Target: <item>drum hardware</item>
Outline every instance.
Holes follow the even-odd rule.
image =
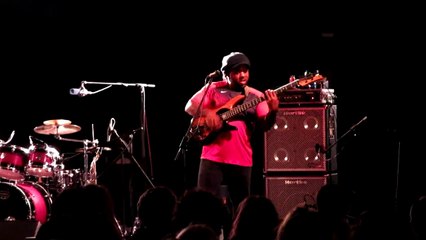
[[[98,146],[94,147],[89,147],[87,150],[88,153],[94,153],[96,154],[99,150],[104,151],[109,151],[113,150],[109,147],[101,147]],[[78,153],[82,153],[84,152],[84,148],[78,148],[74,151]]]
[[[56,192],[61,191],[67,187],[71,187],[77,185],[81,185],[83,181],[82,176],[82,171],[79,169],[64,169],[64,164],[62,164],[62,169],[59,168],[55,171],[54,180],[53,182],[56,183]],[[97,161],[101,156],[103,151],[111,151],[111,148],[107,147],[92,146],[87,148],[86,150],[88,154],[95,154],[90,165],[89,170],[87,183],[97,184],[97,172],[96,165]],[[68,161],[78,156],[82,153],[84,153],[84,148],[77,148],[75,152],[63,154],[61,159],[63,163]],[[64,156],[68,154],[72,154],[67,157]]]
[[[97,174],[96,163],[100,157],[102,153],[102,148],[98,148],[94,157],[91,163],[89,173],[89,183],[96,184],[97,184]]]
[[[99,142],[98,139],[94,139],[94,128],[92,124],[92,140],[84,139],[83,140],[77,139],[65,138],[63,137],[59,134],[54,134],[56,139],[60,140],[61,141],[65,141],[81,143],[83,144],[83,156],[84,164],[82,176],[82,181],[83,181],[82,185],[87,185],[85,184],[93,183],[93,177],[90,176],[89,163],[89,150],[96,149],[100,149],[98,146]],[[96,172],[93,169],[92,172]],[[68,125],[62,125],[65,126],[70,126]]]
[[[62,191],[67,188],[77,186],[82,186],[83,184],[82,173],[80,169],[62,169],[58,171],[57,171],[54,178],[54,185],[49,188],[58,193]]]
[[[0,140],[0,145],[7,144],[12,140],[15,134],[15,131],[13,130],[10,135],[7,141],[5,141],[1,139]]]
[[[84,163],[83,172],[83,185],[85,185],[90,182],[88,182],[89,178],[88,174],[89,174],[89,159],[88,153],[89,145],[92,145],[89,147],[96,147],[98,143],[98,141],[99,140],[95,139],[91,141],[87,139],[81,140],[78,139],[64,138],[59,135],[56,135],[55,138],[59,139],[57,140],[73,142],[83,143],[84,147],[83,148]]]

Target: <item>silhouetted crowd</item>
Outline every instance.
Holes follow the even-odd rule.
[[[385,212],[366,209],[358,209],[354,208],[355,193],[337,184],[326,184],[319,190],[314,204],[308,204],[302,201],[283,217],[280,217],[275,205],[268,197],[257,195],[252,195],[244,199],[234,211],[221,199],[208,192],[196,188],[186,190],[179,198],[169,187],[159,186],[145,190],[139,198],[137,209],[137,220],[130,233],[126,233],[120,226],[115,215],[112,198],[107,188],[101,185],[90,184],[66,189],[59,194],[52,205],[50,217],[46,223],[42,224],[36,233],[36,240],[71,240],[92,239],[115,240],[241,240],[247,239],[278,240],[308,239],[315,240],[411,239],[413,240],[426,239],[426,196],[422,196],[412,203],[407,221],[402,221],[392,214],[392,210]]]

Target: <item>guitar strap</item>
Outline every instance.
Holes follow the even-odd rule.
[[[255,127],[255,123],[249,120],[249,118],[247,118],[245,119],[246,125],[250,130],[249,131],[253,132]],[[245,98],[246,100],[249,95],[250,91],[250,87],[246,85],[243,87]]]
[[[244,95],[247,97],[249,94],[249,86],[245,85],[244,88]]]

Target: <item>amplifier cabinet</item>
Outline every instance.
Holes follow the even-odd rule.
[[[336,136],[336,105],[325,105],[315,107],[288,107],[280,108],[277,114],[276,122],[270,130],[264,133],[264,172],[276,172],[297,171],[310,172],[314,171],[319,172],[324,172],[330,170],[326,163],[327,159],[335,166],[336,160],[327,158],[333,158],[335,147],[326,153],[321,152],[321,149],[327,149],[327,147],[334,143]],[[335,170],[338,166],[331,167]]]

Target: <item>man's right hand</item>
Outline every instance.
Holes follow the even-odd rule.
[[[205,111],[204,112],[205,122],[207,126],[211,131],[215,131],[220,129],[223,125],[223,121],[220,117],[216,112],[217,111],[207,110]]]

